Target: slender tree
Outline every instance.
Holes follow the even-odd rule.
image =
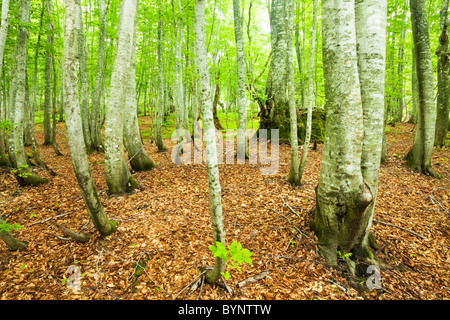
[[[29,34],[27,27],[30,20],[30,4],[29,0],[21,0],[19,10],[19,20],[21,23],[14,51],[11,80],[10,97],[10,106],[9,119],[12,124],[8,139],[9,157],[12,164],[16,169],[16,175],[18,182],[22,185],[28,185],[37,186],[48,181],[31,171],[26,154],[24,144],[24,119],[26,100],[26,84],[27,46]]]
[[[90,217],[94,225],[100,234],[107,236],[115,232],[117,225],[116,220],[108,220],[101,203],[96,190],[89,166],[82,130],[81,109],[79,101],[78,86],[78,75],[77,71],[78,59],[78,40],[80,27],[80,21],[79,16],[81,9],[80,4],[80,0],[65,0],[65,7],[64,46],[63,69],[64,67],[64,92],[66,104],[66,124],[69,147],[74,171],[85,203]]]
[[[204,133],[204,138],[208,176],[209,198],[210,211],[212,220],[214,236],[214,243],[219,242],[225,245],[225,236],[221,196],[221,188],[219,178],[219,174],[215,136],[215,131],[210,93],[210,83],[205,40],[205,0],[196,0],[195,6],[196,32],[196,43],[197,63],[199,75],[199,98],[203,117]],[[206,279],[208,283],[214,283],[220,278],[221,274],[225,269],[225,263],[220,257],[216,257],[214,268],[206,273]]]
[[[45,53],[45,77],[44,100],[44,145],[51,145],[53,136],[52,123],[52,100],[51,96],[52,84],[52,51],[53,37],[51,25],[51,20],[52,0],[46,0],[46,8],[47,16],[46,14],[47,22],[47,43]]]
[[[163,2],[160,0],[160,4],[158,16],[158,46],[157,50],[158,62],[158,105],[156,115],[156,144],[159,151],[165,151],[166,149],[163,142],[162,135],[162,124],[164,115],[165,99],[164,89],[163,74],[162,48],[162,18]]]
[[[233,0],[234,24],[236,47],[236,70],[237,74],[236,93],[236,100],[238,112],[237,151],[237,162],[242,164],[245,160],[247,145],[246,137],[247,125],[247,111],[246,106],[245,83],[245,65],[244,44],[242,28],[242,22],[240,13],[241,9],[240,4],[240,0]]]
[[[313,25],[311,31],[311,36],[310,57],[308,75],[308,85],[307,108],[307,120],[305,137],[300,165],[299,170],[299,179],[301,184],[304,171],[306,165],[306,161],[309,148],[312,126],[312,120],[313,88],[314,80],[313,76],[314,66],[315,51],[317,20],[317,0],[313,0]]]
[[[433,71],[431,57],[428,24],[425,4],[425,0],[411,0],[410,3],[412,27],[414,44],[414,52],[416,61],[419,95],[419,111],[417,128],[413,145],[406,156],[406,161],[405,165],[420,172],[434,176],[438,176],[431,165],[431,158],[433,150],[435,134],[435,121],[434,88]]]
[[[450,62],[449,58],[450,54],[449,49],[449,40],[447,28],[448,28],[448,18],[449,0],[441,0],[440,19],[440,24],[441,34],[439,38],[439,45],[436,51],[436,55],[438,56],[438,64],[437,68],[438,76],[437,110],[435,133],[435,145],[440,147],[444,146],[447,135],[448,127],[450,90],[449,81]]]
[[[89,86],[87,70],[87,54],[85,44],[85,37],[83,29],[83,14],[82,9],[79,13],[80,15],[81,27],[79,30],[80,34],[78,38],[79,62],[80,84],[81,107],[83,130],[83,134],[87,150],[89,153],[93,151],[93,146],[90,132],[89,113]]]
[[[101,149],[101,123],[100,114],[101,102],[103,90],[102,85],[104,84],[103,77],[103,61],[105,42],[106,19],[106,15],[105,0],[100,0],[99,4],[100,14],[100,26],[98,43],[97,62],[97,67],[96,71],[94,88],[92,92],[92,99],[91,122],[90,126],[91,128],[91,136],[93,148],[98,151]]]
[[[154,167],[154,163],[145,150],[142,142],[137,115],[137,111],[136,84],[136,80],[135,76],[136,72],[136,48],[135,37],[134,35],[130,68],[130,75],[128,81],[127,93],[124,116],[124,140],[131,166],[136,171],[143,171],[150,170]]]

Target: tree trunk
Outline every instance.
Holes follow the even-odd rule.
[[[236,47],[236,71],[237,75],[236,92],[237,97],[236,98],[238,112],[237,137],[237,163],[240,164],[245,162],[246,153],[248,152],[246,130],[247,132],[247,112],[246,105],[245,82],[245,67],[244,44],[240,11],[240,0],[233,0],[234,24]],[[250,18],[250,12],[249,14],[249,20]]]
[[[2,3],[1,19],[0,32],[0,75],[2,75],[3,59],[8,26],[9,0],[4,0]],[[10,167],[11,165],[6,151],[4,145],[4,128],[0,128],[0,167]],[[0,122],[7,118],[6,115],[7,108],[4,102],[3,105],[0,109]],[[6,89],[5,87],[2,94],[6,96]],[[6,101],[6,99],[3,100]]]
[[[214,238],[214,243],[219,242],[225,245],[225,235],[222,208],[221,193],[215,136],[215,132],[210,95],[210,87],[206,48],[205,41],[205,5],[204,0],[196,0],[195,10],[196,26],[196,35],[197,63],[199,75],[200,95],[200,103],[203,115],[204,133],[204,138],[208,176],[209,195],[210,211],[212,219]],[[206,273],[206,279],[208,283],[214,283],[220,278],[221,274],[225,269],[225,263],[220,257],[216,257],[214,268]]]
[[[123,140],[124,124],[123,120],[124,116],[124,106],[126,101],[127,87],[126,85],[130,78],[130,68],[132,45],[135,32],[135,22],[137,11],[137,0],[127,0],[122,3],[121,10],[116,51],[110,85],[108,94],[107,109],[105,121],[105,172],[109,193],[113,194],[117,194],[129,192],[137,186],[129,171],[124,158]]]
[[[364,139],[362,144],[361,165],[362,177],[372,196],[372,200],[359,220],[359,237],[354,249],[355,256],[363,259],[372,264],[377,264],[372,254],[369,241],[371,227],[377,195],[380,166],[383,150],[384,122],[384,104],[385,82],[386,50],[387,6],[387,0],[367,0],[356,2],[356,25],[358,64],[363,112]]]
[[[44,101],[44,145],[51,145],[52,143],[53,132],[52,127],[52,102],[51,96],[52,80],[51,69],[51,55],[52,57],[51,49],[53,41],[53,36],[51,26],[51,20],[52,0],[46,0],[47,16],[47,44],[45,52],[45,78]]]
[[[431,158],[433,150],[435,133],[435,119],[434,88],[433,71],[432,67],[430,47],[427,18],[425,4],[424,0],[411,0],[410,4],[413,35],[416,59],[417,63],[417,75],[419,91],[419,112],[417,129],[413,145],[406,156],[406,161],[405,165],[420,172],[434,176],[438,176],[431,165]]]
[[[266,95],[267,99],[260,112],[260,129],[279,129],[279,138],[287,138],[290,129],[289,118],[289,99],[287,94],[288,72],[288,64],[290,52],[288,45],[292,36],[292,26],[287,23],[287,18],[294,9],[292,1],[278,0],[272,0],[270,16],[272,56],[266,84]]]
[[[81,111],[83,128],[83,135],[85,142],[87,150],[90,154],[94,149],[93,146],[90,132],[89,117],[89,86],[87,74],[87,55],[85,47],[85,38],[83,28],[83,19],[82,10],[79,12],[80,16],[79,18],[81,22],[79,31],[80,33],[78,40],[79,60],[80,86],[81,100]]]
[[[66,104],[66,122],[68,142],[73,166],[80,189],[90,217],[95,227],[102,235],[106,236],[115,232],[117,226],[117,222],[113,220],[109,220],[105,214],[93,181],[86,152],[84,138],[80,133],[82,132],[82,126],[81,113],[79,101],[78,88],[77,62],[78,52],[77,47],[80,25],[79,15],[81,9],[80,4],[80,0],[66,0],[65,28],[64,33],[64,58],[63,62],[64,72],[64,92]]]
[[[3,59],[5,46],[6,38],[8,30],[8,22],[9,4],[10,0],[3,0],[2,3],[1,19],[0,32],[0,76],[2,73],[3,63]]]
[[[356,4],[351,0],[338,2],[331,0],[322,2],[322,16],[325,89],[327,104],[327,117],[322,164],[319,183],[316,190],[317,202],[313,226],[320,242],[320,250],[329,264],[337,266],[337,250],[343,254],[352,253],[352,259],[346,259],[351,272],[355,274],[355,259],[373,263],[373,257],[366,243],[373,213],[370,205],[374,203],[373,184],[377,177],[381,154],[382,134],[382,124],[376,122],[373,117],[383,122],[384,65],[385,55],[386,1],[374,0]],[[367,136],[369,132],[374,134],[373,138]]]
[[[101,124],[100,113],[102,94],[103,90],[102,86],[104,82],[103,81],[103,60],[105,40],[106,20],[105,0],[100,0],[100,27],[98,47],[97,67],[95,81],[94,89],[92,93],[91,127],[91,137],[94,150],[100,151],[102,143],[101,138]]]
[[[145,150],[142,141],[138,121],[136,104],[137,106],[135,70],[136,62],[136,40],[134,36],[133,44],[130,68],[130,75],[128,80],[127,93],[124,116],[124,139],[131,166],[135,171],[143,171],[150,170],[154,167],[154,163]]]
[[[160,1],[159,15],[158,24],[158,46],[157,50],[158,60],[158,103],[156,119],[156,144],[159,152],[167,150],[163,143],[162,134],[162,124],[164,115],[165,103],[164,87],[163,76],[163,71],[162,52],[161,48],[162,44],[162,16],[163,3],[164,2]]]
[[[13,57],[13,63],[11,79],[10,108],[10,114],[9,121],[13,124],[9,136],[9,144],[8,142],[10,160],[13,166],[17,169],[16,173],[16,177],[20,185],[26,185],[37,186],[48,181],[31,172],[25,150],[24,143],[24,118],[26,98],[26,76],[28,31],[26,27],[30,20],[30,5],[29,0],[20,0],[20,21],[23,25],[19,30]]]
[[[312,123],[313,86],[314,82],[313,77],[314,66],[315,48],[315,37],[317,22],[317,0],[313,0],[313,25],[311,31],[311,38],[310,57],[308,77],[308,87],[307,110],[307,120],[305,137],[300,165],[299,170],[299,182],[301,182],[306,164],[307,155],[308,153],[311,135]]]
[[[439,39],[439,45],[436,51],[436,55],[438,56],[438,64],[437,68],[438,76],[437,110],[436,124],[435,129],[435,145],[439,147],[445,146],[445,142],[447,137],[449,112],[449,100],[450,96],[449,77],[450,63],[449,59],[450,55],[449,48],[449,39],[447,30],[448,26],[448,12],[449,0],[442,0],[440,13],[441,17],[441,35]]]
[[[412,101],[411,115],[410,122],[414,124],[418,124],[417,123],[419,108],[419,96],[418,92],[419,92],[417,77],[417,68],[415,50],[413,47],[412,62],[412,94],[411,92],[412,97],[411,101]]]

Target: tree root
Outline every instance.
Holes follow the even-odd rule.
[[[66,235],[78,242],[80,242],[84,243],[89,241],[90,239],[90,235],[85,234],[81,234],[74,232],[67,228],[59,224],[56,224],[57,227]]]

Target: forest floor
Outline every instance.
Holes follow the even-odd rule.
[[[63,124],[58,124],[58,144],[64,156],[56,156],[51,146],[40,146],[42,159],[58,175],[52,176],[44,169],[34,168],[38,174],[49,179],[48,183],[35,188],[19,186],[10,170],[0,169],[0,211],[9,224],[18,223],[25,228],[12,232],[17,239],[28,242],[28,248],[22,251],[11,252],[0,242],[0,299],[58,299],[62,300],[91,299],[198,299],[211,300],[244,299],[310,300],[317,299],[367,299],[371,300],[450,299],[450,151],[443,149],[434,151],[432,163],[443,179],[432,178],[405,168],[403,159],[414,139],[413,125],[400,124],[387,130],[387,160],[381,167],[378,196],[372,229],[380,248],[374,254],[390,267],[381,271],[381,289],[368,290],[364,278],[354,279],[343,269],[329,268],[318,253],[317,239],[309,227],[321,162],[322,145],[309,153],[302,187],[292,187],[286,180],[289,169],[290,147],[285,144],[280,145],[280,166],[276,175],[260,175],[260,165],[219,165],[227,244],[236,240],[252,252],[253,265],[242,265],[242,271],[230,270],[231,278],[226,282],[233,291],[233,296],[220,286],[205,284],[191,293],[185,288],[200,274],[199,267],[215,263],[208,247],[213,244],[208,194],[206,166],[199,164],[175,164],[169,159],[174,142],[166,139],[167,153],[158,153],[154,144],[145,139],[145,148],[157,165],[152,171],[133,173],[142,188],[126,196],[109,196],[104,178],[104,155],[96,152],[89,155],[92,173],[106,214],[119,222],[117,233],[105,238],[100,237],[89,220],[73,171]],[[92,236],[86,244],[66,239],[55,223]],[[66,272],[74,265],[79,267],[80,285],[78,290],[68,289],[68,283],[74,278]],[[238,282],[266,271],[265,278],[238,288]],[[146,265],[141,277],[135,277],[136,261]],[[43,142],[42,125],[36,125],[37,143]],[[148,128],[149,117],[140,117],[143,129]]]

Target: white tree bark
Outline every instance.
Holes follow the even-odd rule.
[[[247,112],[246,105],[245,82],[245,68],[244,43],[241,16],[240,0],[233,0],[234,24],[236,46],[237,76],[236,92],[237,96],[236,100],[238,112],[237,139],[237,163],[240,164],[245,162],[246,151],[248,151],[247,144],[247,137],[246,133],[247,129]]]
[[[83,130],[83,134],[86,146],[88,152],[93,152],[92,138],[91,140],[89,117],[89,86],[87,72],[87,53],[85,47],[85,38],[83,28],[83,16],[82,11],[79,11],[81,24],[79,31],[80,33],[78,41],[79,41],[78,47],[79,53],[79,65],[80,81],[81,103],[81,107]]]
[[[103,79],[103,60],[105,41],[106,17],[105,0],[100,0],[100,27],[98,45],[97,66],[94,89],[92,93],[91,129],[91,137],[92,141],[93,149],[99,150],[102,143],[101,140],[101,128],[100,115],[101,101],[103,90],[102,86],[104,82]]]
[[[165,101],[164,89],[163,72],[162,52],[161,48],[162,44],[162,16],[163,3],[164,2],[160,1],[159,13],[158,24],[158,46],[157,50],[158,66],[158,103],[156,115],[156,144],[159,151],[165,151],[166,149],[163,142],[162,135],[162,125],[164,113]]]
[[[214,235],[214,243],[219,242],[225,245],[225,236],[221,197],[221,189],[219,177],[219,172],[217,156],[217,150],[215,138],[215,128],[213,118],[210,90],[209,74],[205,41],[205,0],[196,0],[195,8],[197,63],[199,75],[199,96],[200,104],[203,116],[204,134],[204,138],[208,176],[209,196],[210,211],[212,220]],[[206,278],[209,283],[214,283],[220,278],[220,273],[224,271],[225,267],[224,261],[220,257],[216,257],[213,270],[207,271]]]
[[[30,21],[30,4],[29,0],[21,0],[19,12],[20,22],[24,24],[19,28],[19,30],[13,56],[13,71],[11,77],[9,118],[12,128],[9,134],[8,141],[9,155],[11,163],[17,170],[16,176],[20,184],[36,186],[46,182],[46,180],[31,172],[25,150],[24,143],[24,120],[26,97],[26,85],[27,47],[29,33],[26,26]]]
[[[63,62],[64,74],[64,93],[66,104],[66,124],[69,147],[73,166],[80,189],[89,214],[97,230],[103,235],[110,235],[116,230],[117,222],[113,220],[108,220],[105,214],[96,190],[89,166],[82,130],[81,110],[79,101],[78,86],[78,75],[77,71],[78,59],[78,40],[80,25],[80,0],[66,0],[65,17]]]
[[[124,106],[126,101],[127,85],[130,75],[130,67],[132,47],[135,30],[135,21],[137,13],[137,0],[124,0],[121,7],[119,27],[116,51],[111,78],[111,83],[109,88],[105,124],[105,167],[106,181],[108,186],[109,192],[113,194],[129,192],[131,183],[131,188],[136,187],[135,183],[129,172],[124,156],[123,126],[124,112]]]
[[[362,176],[374,199],[367,208],[360,220],[360,227],[363,231],[357,245],[361,255],[366,257],[374,263],[372,254],[369,248],[369,233],[372,222],[377,195],[378,181],[382,151],[384,128],[384,106],[386,51],[386,34],[387,0],[365,0],[356,2],[355,8],[356,16],[356,24],[358,64],[364,124],[364,138],[362,147],[361,164]]]
[[[431,165],[431,158],[433,150],[435,134],[435,119],[436,113],[434,99],[435,95],[434,90],[434,78],[431,58],[429,34],[427,17],[425,4],[425,0],[410,0],[412,28],[415,50],[418,82],[419,96],[419,113],[417,129],[413,145],[408,153],[406,157],[406,166],[410,167],[423,173],[435,176],[439,176],[434,170]]]
[[[129,81],[128,79],[127,93],[124,116],[124,135],[125,145],[129,156],[131,167],[136,171],[141,171],[150,170],[154,167],[154,163],[145,150],[142,141],[139,126],[137,114],[136,80],[135,76],[136,72],[135,68],[136,64],[136,37],[134,37],[131,59]]]
[[[363,105],[361,89],[366,90],[366,82],[360,85],[358,64],[355,7],[355,0],[334,1],[326,0],[322,2],[323,52],[326,99],[327,103],[327,116],[321,172],[317,191],[316,212],[313,225],[320,242],[320,250],[329,264],[337,265],[337,250],[344,254],[350,252],[363,259],[372,258],[362,255],[359,249],[367,231],[368,217],[366,208],[374,201],[370,187],[363,179],[362,164],[366,165],[362,159],[364,137],[365,139]],[[371,6],[365,1],[358,1],[357,7],[363,10],[358,15],[358,23],[365,19],[368,27],[380,23],[384,17],[378,7],[381,1],[376,1]],[[373,89],[368,95],[378,97],[382,92]],[[352,260],[346,259],[351,271],[355,272]],[[370,39],[362,37],[362,45],[371,40],[374,35],[372,31]],[[361,73],[373,71],[370,67]],[[380,147],[382,136],[379,137]],[[368,57],[364,56],[362,61]]]
[[[317,0],[313,0],[313,25],[311,31],[310,53],[310,57],[308,75],[308,85],[307,108],[307,120],[305,138],[299,169],[299,179],[301,183],[305,167],[306,167],[306,161],[308,153],[311,135],[312,123],[312,115],[313,93],[313,88],[314,80],[313,75],[314,69],[315,51],[317,19]]]
[[[2,3],[1,19],[0,32],[0,75],[2,74],[3,60],[5,45],[8,28],[8,22],[9,4],[10,0],[3,0]]]

